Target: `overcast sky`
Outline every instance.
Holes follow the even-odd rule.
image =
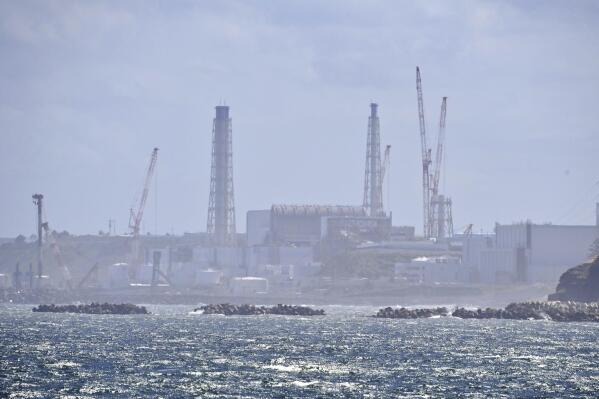
[[[0,236],[10,237],[35,232],[34,191],[45,194],[48,220],[52,228],[77,233],[106,232],[109,218],[116,219],[119,232],[126,231],[128,211],[141,188],[152,147],[160,147],[156,181],[146,209],[145,230],[176,233],[205,231],[209,189],[211,131],[215,105],[224,102],[232,107],[235,191],[238,231],[245,231],[245,213],[252,209],[268,209],[272,203],[361,204],[363,188],[367,121],[371,100],[380,103],[381,142],[392,146],[387,209],[392,209],[394,225],[414,225],[422,231],[421,164],[414,66],[421,65],[429,144],[435,145],[441,96],[448,96],[447,135],[444,192],[452,197],[456,231],[473,222],[475,231],[492,230],[495,222],[506,223],[523,220],[575,224],[594,224],[594,204],[599,198],[599,3],[595,1],[523,1],[519,2],[401,1],[1,1],[0,11]]]

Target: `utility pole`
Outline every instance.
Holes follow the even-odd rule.
[[[21,291],[21,279],[20,264],[18,261],[16,264],[14,276],[14,280],[15,288],[17,291]]]
[[[153,255],[152,270],[152,274],[151,287],[155,287],[158,283],[159,274],[160,270],[160,265],[161,257],[162,253],[159,251],[153,251]]]
[[[32,290],[33,290],[33,265],[30,261],[29,266],[29,289]]]
[[[38,288],[40,285],[43,271],[42,260],[42,214],[43,198],[44,198],[42,194],[34,194],[32,196],[34,204],[37,206],[37,250],[38,272]]]

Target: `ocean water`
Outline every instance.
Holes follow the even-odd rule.
[[[443,318],[416,320],[385,320],[366,317],[377,310],[373,307],[324,307],[330,316],[305,318],[278,316],[213,316],[189,314],[189,306],[148,306],[154,314],[147,316],[79,315],[33,313],[30,306],[0,306],[0,397],[123,398],[152,397],[176,398],[245,397],[270,398],[295,397],[494,397],[582,397],[595,398],[599,396],[599,324],[536,321],[466,320]]]

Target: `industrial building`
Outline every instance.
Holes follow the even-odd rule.
[[[440,178],[443,162],[447,97],[442,97],[435,162],[427,142],[420,71],[417,67],[417,87],[423,174],[424,239],[416,239],[414,226],[392,226],[392,214],[383,202],[383,187],[390,160],[390,145],[381,153],[379,105],[371,102],[367,131],[362,205],[304,205],[274,204],[268,209],[247,211],[246,234],[238,234],[236,228],[233,173],[232,124],[229,106],[216,105],[212,128],[211,172],[206,232],[174,238],[141,236],[141,223],[150,183],[157,160],[158,148],[152,150],[139,205],[131,212],[131,236],[123,237],[127,242],[119,261],[106,262],[100,267],[90,266],[78,286],[102,289],[125,289],[131,286],[156,286],[162,283],[188,289],[220,287],[236,294],[258,294],[284,287],[295,288],[302,282],[317,280],[325,259],[348,250],[396,256],[390,265],[395,267],[395,281],[407,284],[443,284],[466,283],[501,284],[555,283],[565,270],[586,260],[591,243],[599,237],[599,203],[596,226],[565,226],[527,222],[508,225],[496,225],[494,234],[472,234],[471,226],[463,236],[453,236],[452,200],[440,192]],[[29,287],[59,286],[42,272],[42,230],[46,228],[46,240],[61,268],[68,271],[46,222],[42,217],[42,195],[33,195],[38,214],[38,234],[35,261],[29,265]],[[0,278],[0,286],[10,285],[5,275]],[[22,284],[20,278],[15,278],[15,286]],[[412,261],[393,262],[412,257]],[[17,265],[15,276],[21,275]]]
[[[577,226],[545,224],[536,224],[529,222],[507,225],[496,224],[495,234],[482,236],[473,235],[465,238],[462,249],[464,264],[478,271],[480,282],[493,284],[524,283],[542,283],[555,284],[566,270],[587,260],[590,255],[589,251],[592,243],[599,238],[599,225],[581,225]]]
[[[333,245],[340,240],[350,240],[354,242],[389,240],[391,232],[391,216],[368,216],[365,208],[361,206],[288,205],[271,205],[270,210],[248,211],[247,216],[247,270],[251,273],[255,271],[262,265],[293,265],[297,276],[311,276],[318,267],[316,265],[324,248]]]
[[[297,275],[313,275],[319,261],[324,251],[332,251],[365,242],[374,242],[387,241],[391,238],[392,222],[391,214],[384,211],[383,202],[383,182],[389,162],[390,145],[385,148],[384,159],[381,159],[380,136],[380,123],[378,113],[378,104],[371,103],[368,121],[363,200],[362,206],[348,205],[300,205],[276,204],[267,210],[256,210],[247,212],[247,248],[246,265],[249,272],[259,270],[262,265],[292,265]]]
[[[469,274],[467,269],[463,267],[460,257],[441,256],[436,257],[419,257],[414,259],[410,262],[399,262],[395,264],[395,280],[399,282],[411,285],[430,284],[436,284],[440,283],[449,284],[469,282]]]
[[[351,237],[361,240],[380,241],[389,239],[391,234],[391,216],[368,216],[365,208],[361,206],[336,206],[314,205],[272,205],[270,210],[248,211],[247,216],[247,247],[263,245],[280,245],[313,246],[325,240]]]
[[[349,231],[353,231],[373,234],[372,240],[380,236],[388,236],[390,232],[390,219],[383,216],[368,216],[366,208],[358,206],[286,205],[273,205],[270,214],[272,241],[276,243],[314,244],[329,236],[334,236],[340,234],[339,230],[345,228]],[[389,221],[389,229],[382,228],[380,232],[378,220]],[[371,226],[375,229],[367,229]],[[368,221],[372,222],[369,226]]]

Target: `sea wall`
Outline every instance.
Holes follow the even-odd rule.
[[[458,307],[451,312],[451,316],[464,319],[500,319],[523,320],[548,320],[564,322],[599,322],[599,303],[586,303],[550,301],[548,302],[530,302],[514,303],[510,304],[503,309],[488,308],[475,310]],[[402,319],[427,318],[435,316],[448,316],[449,312],[446,308],[416,309],[411,309],[401,308],[395,309],[388,307],[379,310],[373,317]]]
[[[204,314],[223,314],[228,316],[233,315],[265,315],[263,314],[280,315],[309,316],[325,315],[324,309],[314,309],[305,306],[287,305],[280,304],[270,307],[250,305],[248,304],[237,305],[225,303],[223,304],[209,304],[193,310],[196,311],[200,311]]]
[[[128,304],[90,303],[92,304],[72,305],[62,305],[48,304],[50,305],[42,304],[33,308],[33,312],[67,313],[103,314],[117,314],[121,315],[138,314],[150,314],[144,306],[139,306],[132,304]]]

